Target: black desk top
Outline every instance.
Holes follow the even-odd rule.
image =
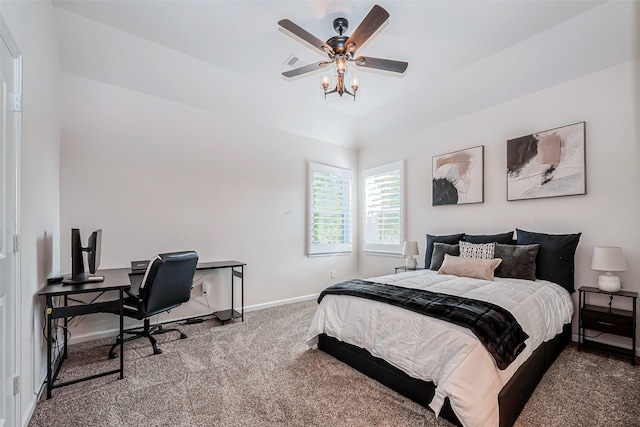
[[[198,263],[196,269],[206,269],[225,268],[245,266],[247,264],[242,262],[233,260],[229,261],[220,261],[210,262]]]
[[[241,267],[247,264],[242,262],[233,260],[228,261],[219,261],[198,263],[196,269],[196,270],[211,269]],[[133,270],[129,269],[128,272],[132,275],[144,275],[146,271],[145,269],[137,270]]]
[[[95,275],[104,276],[104,281],[100,282],[94,282],[78,284],[65,284],[61,283],[46,285],[39,290],[38,295],[45,296],[59,296],[84,293],[108,291],[113,290],[126,289],[131,286],[129,279],[127,268],[112,269],[98,270]]]

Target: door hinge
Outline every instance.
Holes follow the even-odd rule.
[[[20,378],[21,377],[17,376],[13,378],[13,393],[14,395],[18,395],[20,392]]]
[[[20,252],[20,235],[14,235],[13,238],[13,252],[16,253]]]
[[[17,94],[14,98],[14,111],[19,112],[21,112],[21,95]]]

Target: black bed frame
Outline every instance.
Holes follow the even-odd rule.
[[[433,382],[428,382],[414,378],[383,360],[373,356],[366,350],[338,340],[325,334],[319,336],[318,348],[403,395],[426,407],[431,401],[435,393],[435,387]],[[571,340],[571,323],[564,325],[563,330],[551,340],[540,345],[529,358],[515,373],[499,394],[499,427],[511,427],[515,422],[530,397],[545,373],[565,347]],[[462,425],[450,406],[450,402],[447,397],[439,415],[457,425]]]

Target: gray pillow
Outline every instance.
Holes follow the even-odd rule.
[[[523,279],[528,280],[536,280],[536,258],[539,248],[539,244],[523,245],[515,245],[497,244],[495,250],[495,258],[501,258],[502,262],[495,270],[495,277]]]
[[[446,254],[454,256],[459,256],[460,254],[459,245],[455,245],[444,243],[435,242],[433,245],[433,251],[431,261],[431,263],[428,269],[436,271],[440,269],[443,262]]]

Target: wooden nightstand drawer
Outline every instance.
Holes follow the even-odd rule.
[[[582,327],[587,329],[629,337],[633,337],[633,320],[632,313],[621,310],[612,309],[611,313],[607,308],[587,305],[581,311]]]

